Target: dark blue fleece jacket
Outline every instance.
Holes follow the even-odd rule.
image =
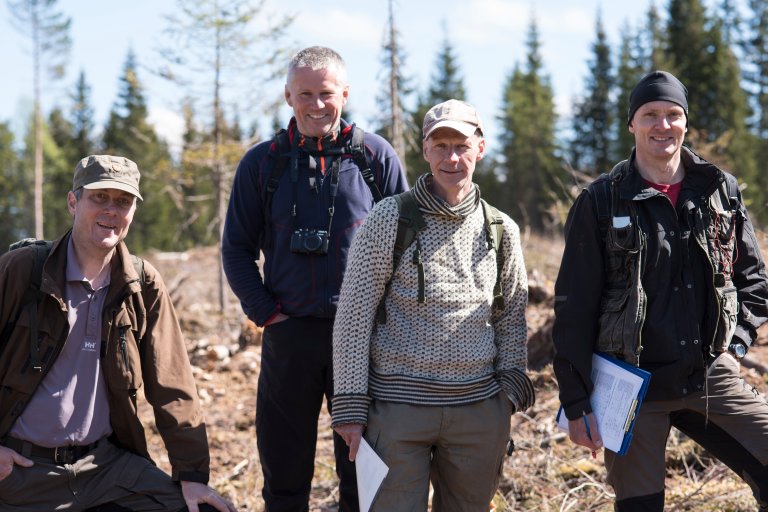
[[[303,254],[290,251],[291,236],[296,228],[328,230],[331,185],[330,170],[323,176],[318,170],[310,170],[308,154],[300,150],[298,180],[293,184],[289,167],[284,170],[272,199],[269,225],[265,224],[264,208],[267,184],[273,166],[277,161],[275,143],[271,140],[258,143],[246,153],[239,164],[231,192],[222,241],[223,265],[229,284],[240,301],[247,316],[258,325],[263,325],[280,311],[288,316],[334,318],[349,247],[356,231],[375,204],[373,197],[350,153],[340,156],[338,192],[335,201],[327,254]],[[408,190],[405,173],[399,160],[390,144],[377,134],[365,133],[364,140],[367,159],[379,189],[384,197]],[[342,120],[337,144],[344,146],[355,127]],[[263,247],[265,229],[271,230],[271,247]],[[263,273],[257,265],[260,251],[264,251]],[[298,136],[293,119],[288,128],[292,136]],[[326,157],[322,163],[329,169],[334,158]],[[296,218],[291,215],[295,195]],[[314,188],[310,179],[315,178]]]

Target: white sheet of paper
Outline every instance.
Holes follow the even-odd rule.
[[[378,491],[380,486],[388,472],[388,467],[369,445],[363,437],[357,452],[355,463],[357,479],[360,512],[368,512]]]
[[[590,401],[604,445],[608,449],[618,453],[621,448],[625,434],[624,427],[632,402],[642,387],[643,378],[597,355],[593,355],[592,379],[594,386]],[[568,431],[568,420],[562,412],[559,416],[558,426],[563,430]]]

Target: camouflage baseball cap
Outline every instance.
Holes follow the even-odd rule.
[[[423,121],[423,138],[427,139],[436,129],[446,127],[459,132],[466,137],[470,137],[478,129],[482,135],[484,132],[483,126],[478,113],[474,107],[463,101],[451,99],[432,107],[426,114]]]
[[[106,155],[91,155],[80,160],[75,169],[73,181],[73,191],[81,187],[88,189],[102,189],[109,188],[121,190],[128,192],[142,200],[139,190],[140,173],[136,164],[128,158]]]

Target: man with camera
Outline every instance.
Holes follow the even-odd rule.
[[[297,53],[290,61],[284,95],[294,114],[286,130],[250,149],[240,161],[231,193],[222,243],[223,262],[226,275],[247,316],[264,330],[261,368],[257,397],[256,425],[257,441],[264,478],[263,496],[268,511],[307,511],[313,473],[318,418],[324,396],[330,400],[333,392],[332,365],[332,330],[341,283],[351,240],[378,198],[407,190],[406,176],[392,146],[376,134],[366,133],[340,118],[349,93],[344,61],[333,49],[312,46]],[[334,433],[336,469],[340,479],[339,511],[357,511],[358,506],[354,465],[348,459],[348,450],[342,439]],[[262,251],[264,256],[263,274],[256,263]]]

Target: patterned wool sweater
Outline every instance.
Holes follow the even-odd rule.
[[[398,220],[398,206],[393,198],[384,199],[372,211],[353,239],[334,326],[333,345],[334,380],[333,425],[353,423],[367,424],[368,407],[372,399],[424,406],[448,406],[469,404],[495,396],[502,388],[517,410],[524,410],[534,403],[534,387],[525,372],[527,357],[527,327],[525,316],[527,301],[527,281],[518,228],[511,218],[503,214],[503,236],[501,249],[505,257],[502,275],[505,309],[492,311],[493,291],[497,275],[496,252],[488,248],[478,187],[458,206],[452,207],[429,192],[430,175],[423,175],[413,190],[427,226],[418,236],[424,266],[426,303],[419,303],[417,267],[412,261],[417,241],[407,249],[393,273],[393,250]],[[391,277],[390,288],[385,300],[386,324],[378,324],[375,319],[377,307]]]

